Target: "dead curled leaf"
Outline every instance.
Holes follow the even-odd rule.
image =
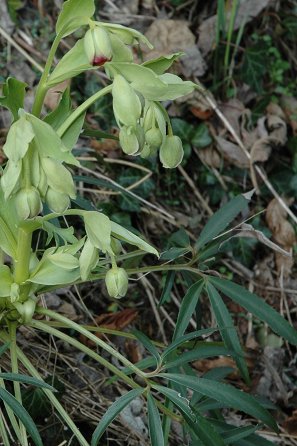
[[[126,327],[136,319],[138,315],[138,311],[134,309],[129,308],[113,313],[106,313],[102,314],[95,318],[96,324],[101,328],[113,330],[122,330]],[[85,336],[81,335],[79,340],[83,343],[88,346],[95,346],[95,343],[85,337]],[[103,338],[104,337],[103,333],[95,332],[94,334],[99,338]]]
[[[287,96],[282,96],[280,102],[286,118],[288,124],[291,126],[293,133],[294,136],[297,136],[297,99],[293,97]]]
[[[279,253],[283,256],[285,256],[291,258],[292,256],[291,252],[289,252],[273,242],[269,239],[266,237],[264,233],[260,231],[255,229],[252,225],[243,223],[240,227],[240,231],[229,238],[240,237],[256,238],[257,240],[267,246],[271,249]]]
[[[275,198],[269,204],[267,208],[266,215],[266,221],[268,226],[272,233],[274,240],[286,251],[291,252],[292,248],[296,243],[296,237],[294,229],[290,222],[287,219],[287,213]],[[278,273],[282,272],[285,278],[289,276],[294,263],[293,257],[284,257],[281,253],[277,252],[275,256],[276,266]]]
[[[187,77],[194,76],[202,76],[206,70],[206,64],[198,48],[195,43],[195,37],[189,28],[187,21],[178,20],[156,19],[150,26],[145,34],[154,47],[153,51],[147,51],[144,47],[145,56],[146,60],[162,56],[163,55],[173,53],[180,50],[186,54],[181,57],[177,70],[178,74],[182,74]]]

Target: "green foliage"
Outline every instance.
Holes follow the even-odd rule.
[[[228,238],[224,232],[247,207],[250,196],[238,195],[216,212],[204,227],[193,247],[188,233],[182,228],[168,237],[166,250],[159,256],[158,250],[132,229],[130,216],[119,211],[140,212],[140,204],[155,188],[151,179],[139,184],[134,193],[126,189],[142,179],[132,168],[122,170],[117,183],[111,179],[73,175],[74,171],[80,164],[73,150],[80,135],[118,139],[108,133],[85,128],[86,110],[110,93],[115,121],[119,128],[119,142],[125,154],[155,159],[157,152],[163,168],[177,167],[182,161],[185,146],[188,156],[192,146],[200,150],[213,142],[206,124],[195,126],[181,119],[171,121],[161,101],[172,100],[193,92],[197,87],[194,83],[165,72],[181,54],[177,53],[148,61],[141,65],[133,63],[131,46],[143,43],[151,47],[145,36],[137,31],[119,25],[92,21],[95,10],[93,0],[67,0],[57,20],[55,38],[36,92],[31,113],[23,111],[26,84],[11,78],[4,85],[0,104],[11,111],[13,118],[3,149],[8,159],[0,182],[0,248],[10,259],[0,258],[0,338],[4,345],[0,349],[0,355],[10,350],[11,372],[0,373],[0,397],[4,403],[12,434],[21,446],[28,446],[28,434],[36,445],[42,445],[40,435],[26,408],[36,417],[36,408],[48,411],[50,402],[82,446],[90,445],[62,406],[53,388],[42,380],[32,364],[17,345],[16,330],[23,325],[39,330],[68,343],[90,357],[113,376],[122,381],[127,389],[107,410],[94,430],[90,446],[96,446],[114,419],[137,397],[146,404],[151,446],[167,446],[171,420],[178,416],[185,434],[191,437],[193,446],[208,446],[234,444],[269,444],[254,433],[259,426],[238,427],[225,423],[221,408],[230,408],[244,412],[277,431],[277,425],[265,406],[257,399],[224,382],[231,368],[217,369],[201,377],[190,367],[193,361],[220,355],[232,356],[243,378],[248,382],[249,376],[240,339],[224,298],[230,298],[265,323],[282,338],[296,345],[297,335],[293,327],[272,308],[257,296],[231,281],[214,276],[209,267],[218,255],[222,242]],[[104,280],[110,298],[124,298],[129,288],[129,276],[154,272],[167,273],[159,305],[167,305],[175,283],[185,289],[171,341],[167,346],[154,342],[139,330],[129,334],[144,346],[148,356],[135,365],[109,343],[94,334],[82,325],[56,312],[38,306],[39,295],[47,291],[92,280]],[[74,110],[71,105],[70,88],[66,89],[56,109],[43,118],[41,114],[45,96],[49,88],[89,70],[97,70],[102,67],[110,82],[106,87],[97,90]],[[258,45],[245,55],[244,65],[247,72],[253,71],[252,86],[261,93],[261,77],[270,76],[271,81],[284,86],[287,67],[271,40],[265,36],[257,40]],[[103,202],[99,211],[84,198],[76,195],[75,180],[121,192],[117,210]],[[234,2],[228,30],[226,26],[222,1],[219,1],[219,33],[227,37],[225,67],[229,64],[233,28],[238,3]],[[83,35],[51,70],[58,46],[62,38],[80,29]],[[208,297],[217,326],[201,329],[202,312],[201,297]],[[160,265],[140,265],[145,253],[160,259]],[[96,346],[96,350],[79,341],[73,333],[82,335]],[[0,433],[8,445],[6,424],[0,423]],[[14,396],[5,389],[5,381],[13,381]],[[32,376],[19,375],[20,361]],[[114,213],[114,221],[102,212],[109,207]],[[197,330],[190,331],[191,318],[196,318]],[[34,387],[21,392],[20,382]],[[290,188],[295,189],[295,174],[290,180]],[[268,65],[263,67],[262,46]],[[35,239],[44,241],[37,249]],[[115,366],[114,361],[120,362],[122,367]]]

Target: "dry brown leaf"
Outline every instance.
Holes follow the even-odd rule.
[[[62,82],[49,89],[47,93],[45,98],[44,103],[50,110],[54,110],[57,106],[59,103],[62,94],[70,84],[70,80],[66,80]]]
[[[242,224],[240,228],[240,232],[232,236],[231,238],[236,237],[243,237],[254,238],[258,240],[260,242],[267,246],[271,249],[279,253],[283,256],[289,257],[290,258],[292,257],[291,253],[274,243],[264,235],[264,233],[258,230],[257,230],[252,226],[248,224]]]
[[[199,156],[202,162],[206,164],[207,166],[215,168],[219,168],[221,164],[221,160],[220,156],[216,150],[212,147],[207,147],[203,149],[200,149],[198,152]]]
[[[181,58],[179,64],[178,73],[180,73],[187,77],[194,76],[202,76],[206,70],[206,64],[200,52],[195,43],[195,36],[190,30],[187,22],[179,20],[157,19],[151,25],[145,34],[149,40],[154,46],[154,48],[151,52],[144,49],[146,60],[179,51],[186,53]]]
[[[97,324],[100,328],[104,328],[114,330],[122,330],[126,327],[136,319],[138,315],[138,310],[128,308],[114,313],[105,313],[96,317],[95,320]],[[85,336],[81,335],[80,338],[81,342],[88,346],[95,346],[94,342],[86,338]],[[93,333],[99,338],[103,338],[104,337],[103,333],[98,332]]]
[[[290,434],[293,435],[297,435],[297,410],[294,410],[291,416],[287,418],[283,424],[283,428]]]
[[[276,143],[280,145],[284,145],[286,143],[287,139],[287,127],[285,122],[284,119],[276,115],[268,114],[267,117],[267,123],[266,123],[269,134],[269,136],[273,142],[275,141]]]
[[[240,168],[248,168],[250,165],[249,161],[247,157],[238,145],[235,144],[220,136],[216,136],[215,138],[217,142],[217,147],[220,152],[223,156],[225,160],[234,165]]]
[[[294,136],[297,136],[297,99],[293,97],[287,96],[282,96],[281,98],[281,102],[280,102],[283,109],[288,122],[290,125],[292,129]]]
[[[287,219],[287,213],[275,198],[269,204],[267,208],[266,215],[266,221],[268,226],[272,233],[274,240],[284,249],[289,252],[291,251],[293,247],[296,243],[296,238],[294,229],[290,222]],[[276,265],[278,273],[282,272],[285,278],[289,276],[294,263],[293,258],[286,257],[279,253],[276,253],[275,256]]]
[[[272,148],[271,147],[271,138],[267,137],[266,138],[262,138],[255,142],[252,147],[250,154],[251,154],[251,163],[259,162],[263,162],[267,161],[271,153]]]
[[[249,0],[241,3],[238,9],[233,29],[234,31],[240,28],[243,22],[248,23],[260,13],[263,9],[267,7],[271,0]],[[215,44],[216,33],[217,15],[215,15],[203,21],[198,29],[199,35],[198,45],[201,50],[203,55],[208,54],[214,46]],[[226,13],[226,27],[228,28],[230,17],[230,11]]]

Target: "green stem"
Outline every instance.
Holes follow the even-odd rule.
[[[112,88],[112,84],[100,90],[94,94],[79,106],[75,109],[75,110],[64,122],[59,128],[56,133],[61,137],[63,136],[63,135],[72,124],[78,119],[80,115],[86,111],[90,106],[100,98],[107,94],[111,92]]]
[[[1,437],[4,445],[5,446],[10,446],[10,444],[9,439],[7,434],[5,425],[3,419],[3,414],[0,408],[0,439]]]
[[[108,369],[126,383],[133,388],[139,388],[140,386],[134,382],[131,378],[128,377],[115,366],[108,361],[103,358],[94,351],[83,344],[77,340],[58,330],[40,321],[33,320],[30,326],[31,326],[54,336],[63,340],[94,359],[98,362],[104,367]]]
[[[67,318],[48,309],[41,307],[37,307],[36,312],[37,314],[41,314],[63,323],[69,328],[74,330],[80,333],[85,336],[97,345],[103,349],[123,363],[127,367],[140,377],[145,378],[145,374],[116,350],[105,342],[78,324],[71,320]],[[111,364],[100,356],[96,354],[97,359],[102,365],[104,360],[104,366],[106,367],[126,382],[132,387],[139,387],[133,381]],[[77,341],[79,345],[75,345],[82,350],[82,346],[87,349],[84,345]],[[59,331],[54,329],[51,327],[47,327],[47,329],[55,330],[60,336]],[[73,338],[69,337],[71,342],[75,341]],[[32,321],[33,326],[38,322]],[[94,353],[90,348],[88,351]],[[129,381],[128,383],[127,378]]]
[[[82,435],[79,430],[71,419],[58,400],[53,393],[48,389],[42,388],[42,390],[46,395],[55,408],[57,410],[61,417],[65,422],[74,434],[82,446],[90,446],[89,444]],[[26,368],[31,375],[31,376],[36,378],[41,381],[43,381],[41,376],[29,360],[19,348],[17,348],[17,355],[19,359]],[[2,332],[0,334],[1,339],[5,341],[5,342],[9,342],[9,338],[6,333]]]
[[[11,365],[12,373],[18,374],[19,373],[18,369],[17,346],[16,342],[16,338],[17,322],[10,322],[8,328],[9,326],[10,348],[10,353]],[[28,446],[27,434],[25,426],[19,421],[20,428],[21,444],[23,446]],[[17,380],[13,382],[15,397],[22,406],[22,400],[20,384]]]
[[[20,284],[26,281],[29,276],[29,264],[30,260],[31,252],[32,232],[27,231],[22,228],[18,228],[18,235],[16,255],[14,263],[15,263],[14,278],[16,283]]]
[[[50,70],[56,51],[61,40],[62,36],[58,34],[55,38],[49,53],[43,73],[41,77],[36,91],[34,105],[33,103],[32,114],[39,117],[41,112],[44,99],[49,87],[47,85],[47,80]]]

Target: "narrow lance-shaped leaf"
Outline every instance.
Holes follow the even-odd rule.
[[[153,355],[156,360],[157,364],[160,364],[161,360],[161,357],[158,351],[154,345],[148,337],[141,332],[137,330],[133,330],[132,334],[134,334],[138,340],[139,341],[140,341],[147,350]]]
[[[151,446],[164,446],[164,440],[160,415],[154,399],[150,392],[147,394],[148,414],[148,421]]]
[[[28,413],[22,406],[9,392],[2,388],[0,388],[0,400],[2,399],[11,409],[14,413],[20,420],[23,424],[31,437],[36,446],[42,446],[42,441],[39,433],[34,422],[31,417]]]
[[[189,405],[189,401],[181,396],[178,392],[172,389],[162,386],[153,386],[157,390],[164,395],[178,408],[186,422],[190,428],[195,434],[199,439],[204,446],[225,446],[223,441],[212,427],[204,418],[193,412]]]
[[[217,211],[209,220],[203,229],[197,242],[196,246],[199,250],[207,243],[222,232],[234,219],[242,210],[246,208],[248,202],[247,198],[243,195],[238,195]]]
[[[53,392],[57,391],[52,386],[47,383],[32,377],[20,374],[14,373],[0,373],[0,378],[5,379],[3,380],[15,381],[25,383],[27,384],[37,386],[35,387],[45,388]]]
[[[192,316],[194,312],[204,285],[203,279],[193,284],[188,290],[182,302],[179,312],[174,333],[173,340],[175,340],[184,334],[185,330],[186,330]]]
[[[234,358],[239,369],[246,382],[249,383],[250,381],[249,375],[247,367],[244,356],[244,353],[241,347],[237,332],[234,326],[232,319],[228,310],[221,297],[215,288],[209,283],[208,283],[206,288],[211,304],[214,313],[220,330],[221,335],[227,348],[235,352]]]
[[[113,403],[108,409],[103,416],[100,422],[94,432],[92,437],[91,446],[97,446],[100,439],[106,429],[109,425],[124,408],[134,399],[143,393],[144,389],[140,388],[138,389],[134,389],[122,396]]]
[[[277,432],[278,428],[275,421],[266,409],[265,409],[251,396],[229,385],[216,382],[205,378],[193,377],[177,374],[168,374],[160,374],[159,376],[196,391],[225,404],[234,409],[243,411],[248,414],[260,420]]]
[[[215,286],[234,301],[261,320],[267,323],[272,330],[289,341],[292,345],[297,345],[297,331],[275,310],[256,295],[250,292],[241,286],[234,283],[228,280],[212,277],[210,280],[213,284]]]

